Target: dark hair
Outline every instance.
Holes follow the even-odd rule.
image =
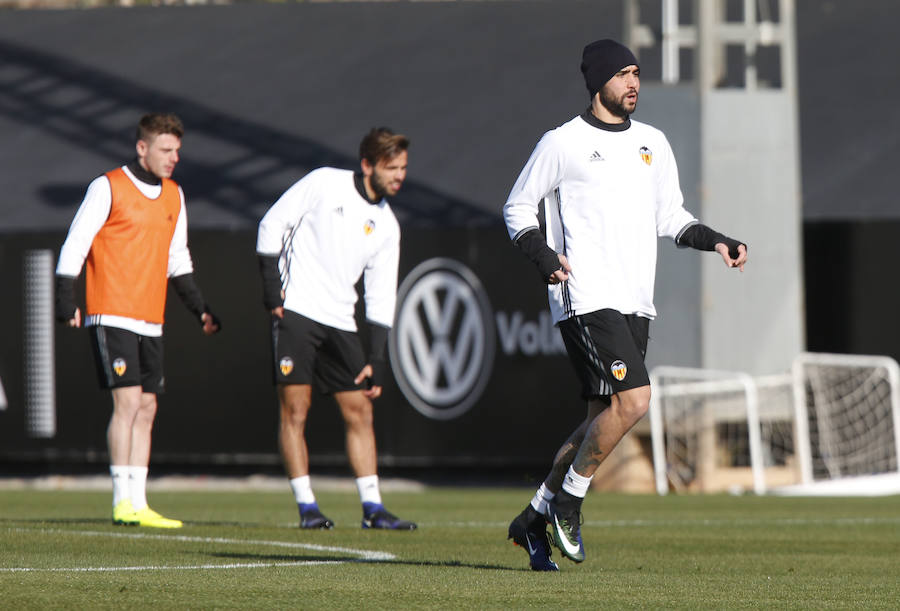
[[[409,144],[409,139],[405,136],[400,134],[396,134],[388,128],[384,127],[372,128],[361,141],[359,151],[360,160],[364,159],[374,166],[380,160],[393,158],[402,152],[407,151]]]
[[[169,113],[148,113],[141,117],[136,132],[136,139],[147,141],[160,134],[172,134],[179,138],[183,138],[184,130],[181,120],[175,114]]]

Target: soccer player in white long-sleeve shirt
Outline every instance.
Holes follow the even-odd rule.
[[[503,210],[509,236],[537,267],[548,289],[551,314],[558,325],[588,404],[587,417],[558,450],[550,472],[525,510],[510,523],[509,537],[528,550],[533,570],[559,570],[551,558],[545,524],[550,523],[553,541],[565,556],[578,563],[585,559],[580,529],[581,505],[594,472],[619,441],[648,410],[650,394],[649,378],[644,363],[650,321],[657,314],[653,302],[657,237],[670,237],[680,246],[718,252],[729,267],[743,268],[748,256],[746,246],[699,223],[684,207],[674,156],[663,132],[629,118],[636,108],[640,85],[639,67],[631,50],[608,38],[585,46],[581,67],[592,102],[586,112],[543,135],[513,187]],[[545,205],[546,235],[539,229],[538,212],[541,204]]]
[[[363,506],[362,527],[412,531],[417,524],[397,518],[383,507],[378,481],[372,400],[380,396],[385,365],[384,351],[395,308],[400,236],[399,226],[385,197],[396,195],[406,177],[408,139],[385,128],[372,129],[360,142],[360,172],[323,167],[309,173],[286,191],[260,221],[257,248],[263,281],[264,303],[273,315],[274,374],[280,405],[279,446],[299,511],[301,528],[333,528],[333,522],[321,513],[310,485],[308,451],[304,435],[313,382],[321,392],[335,396],[346,426],[346,447]],[[363,273],[370,349],[366,357],[358,336],[354,315],[357,298],[355,285]]]

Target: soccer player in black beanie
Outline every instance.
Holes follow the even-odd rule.
[[[623,45],[611,39],[602,39],[589,44],[584,48],[581,66],[581,71],[585,79],[585,83],[591,98],[603,89],[604,85],[623,67],[638,64],[637,60],[631,51]]]
[[[581,507],[593,475],[615,446],[649,408],[650,382],[644,361],[651,321],[656,315],[653,299],[658,237],[668,237],[681,247],[718,252],[727,266],[742,270],[747,260],[747,245],[704,226],[684,208],[674,156],[665,135],[657,129],[629,118],[636,108],[640,86],[640,67],[632,51],[615,41],[604,38],[584,47],[581,68],[591,101],[585,112],[543,135],[513,187],[503,210],[509,237],[537,267],[542,282],[547,285],[551,315],[558,326],[587,404],[587,416],[557,451],[551,470],[528,505],[509,525],[509,537],[528,551],[533,570],[556,571],[559,565],[552,561],[546,527],[549,522],[553,542],[567,558],[580,563],[585,557],[581,533]],[[547,235],[540,230],[538,212],[543,203],[546,216]]]

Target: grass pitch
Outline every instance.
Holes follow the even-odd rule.
[[[338,523],[334,531],[299,531],[296,510],[286,484],[284,492],[152,491],[149,496],[154,509],[187,522],[181,530],[163,530],[113,526],[110,522],[110,494],[102,491],[0,490],[0,606],[5,609],[163,609],[252,608],[281,609],[664,608],[668,609],[725,608],[871,609],[900,607],[900,498],[812,499],[742,496],[648,496],[590,493],[585,503],[583,535],[588,559],[577,565],[554,554],[562,572],[550,574],[529,571],[526,552],[506,540],[507,523],[529,502],[532,489],[430,488],[422,492],[389,492],[384,495],[389,510],[420,523],[415,532],[363,531],[356,491],[327,491],[317,494],[321,508]]]

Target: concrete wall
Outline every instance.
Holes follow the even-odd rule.
[[[716,90],[702,97],[703,216],[713,227],[747,242],[751,259],[744,274],[725,269],[718,257],[705,257],[702,266],[702,362],[704,367],[740,371],[756,375],[787,371],[794,356],[805,348],[804,327],[800,190],[794,103],[784,91],[732,91]]]

